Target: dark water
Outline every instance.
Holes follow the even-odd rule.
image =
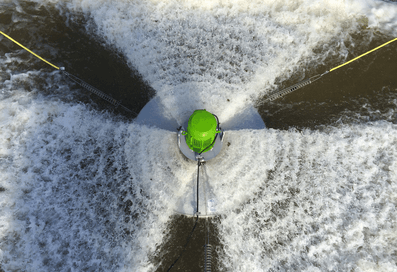
[[[154,95],[154,90],[144,82],[137,72],[131,70],[121,55],[113,49],[105,46],[105,42],[95,35],[93,30],[89,28],[83,14],[76,14],[73,19],[62,15],[55,7],[26,2],[22,2],[23,13],[15,12],[16,4],[3,5],[3,9],[0,24],[2,31],[39,55],[59,67],[65,67],[66,71],[80,78],[116,99],[121,100],[123,105],[137,113]],[[39,70],[45,73],[52,72],[53,68],[47,65],[4,37],[0,45],[1,53],[20,51],[20,56],[26,61],[12,68],[15,73],[33,70]],[[78,95],[74,100],[91,104],[99,110],[105,110],[114,111],[114,109],[97,97],[86,91],[81,89],[73,94]],[[78,87],[68,81],[73,91]],[[51,90],[43,90],[44,94],[51,95]],[[45,79],[37,79],[35,84],[40,84]],[[12,20],[19,20],[15,24]]]
[[[395,104],[391,102],[397,98],[396,94],[397,86],[397,63],[397,43],[392,43],[343,67],[339,68],[324,76],[319,80],[293,93],[271,103],[266,103],[259,107],[259,112],[269,128],[283,129],[294,128],[300,129],[309,128],[314,129],[324,126],[355,122],[364,122],[380,120],[389,120],[395,123],[393,116],[388,117],[387,113],[395,109]],[[368,43],[365,33],[354,35],[354,42],[361,45],[353,50],[354,54],[349,54],[347,60],[354,58],[390,40],[390,36],[379,34]],[[328,58],[324,65],[308,71],[305,76],[310,77],[324,72],[344,62]],[[302,75],[298,70],[295,80],[288,80],[280,84],[282,88],[297,83]]]
[[[95,26],[83,14],[75,13],[72,18],[60,13],[58,9],[50,5],[39,5],[23,1],[20,5],[24,12],[15,11],[19,4],[3,3],[0,7],[0,29],[21,43],[56,65],[65,67],[70,72],[118,100],[122,100],[122,104],[138,113],[156,92],[148,83],[143,81],[138,72],[132,69],[120,52],[106,45],[105,41],[95,34]],[[259,112],[268,127],[279,130],[298,129],[322,130],[327,127],[337,127],[342,124],[361,123],[383,120],[396,124],[397,74],[397,41],[355,62],[326,75],[314,83],[271,103],[262,103],[256,100]],[[25,60],[19,64],[12,63],[8,67],[15,74],[33,70],[40,71],[40,75],[33,78],[34,86],[22,86],[26,92],[36,91],[38,95],[73,103],[83,103],[98,111],[109,111],[114,116],[127,122],[135,117],[118,110],[64,78],[60,78],[53,73],[53,69],[4,38],[0,42],[0,55],[16,51],[19,58]],[[156,271],[165,271],[179,254],[194,223],[194,219],[182,216],[173,216],[169,222],[165,241],[157,247],[157,253],[150,259],[158,266]],[[184,255],[171,271],[203,271],[204,247],[206,236],[205,220],[200,220]],[[350,52],[346,59],[350,59],[391,39],[389,35],[378,33],[370,41],[367,32],[351,34],[356,47],[348,47]],[[303,79],[325,71],[343,62],[340,57],[328,57],[323,65],[303,67],[287,80],[278,83],[281,88],[294,84]],[[210,218],[208,222],[210,230],[210,242],[217,249],[213,254],[213,271],[226,271],[218,261],[219,254],[223,254],[223,246],[219,239],[217,226],[222,218]],[[1,71],[1,81],[9,80],[8,74]],[[70,88],[58,88],[57,85],[66,85]],[[68,271],[65,266],[58,271]],[[119,209],[128,209],[127,205]]]

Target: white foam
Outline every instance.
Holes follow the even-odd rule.
[[[346,10],[354,16],[361,14],[368,19],[368,27],[381,29],[383,33],[387,33],[393,36],[397,36],[397,19],[396,15],[397,11],[397,6],[395,2],[379,1],[374,1],[362,0],[360,1],[353,1],[348,5],[346,5]]]
[[[169,218],[180,194],[196,170],[195,163],[184,161],[177,148],[175,134],[118,120],[108,114],[95,112],[84,106],[59,101],[59,96],[42,96],[35,92],[27,93],[25,88],[34,84],[34,78],[42,75],[38,72],[15,74],[13,70],[20,60],[17,54],[10,54],[0,60],[0,76],[9,79],[1,83],[0,122],[0,187],[7,189],[0,193],[0,259],[5,270],[52,271],[63,268],[115,271],[152,271],[155,267],[149,260],[163,240]],[[280,131],[272,130],[227,132],[225,142],[230,142],[216,159],[206,164],[206,174],[217,198],[217,209],[222,215],[219,231],[224,250],[218,262],[229,271],[262,271],[270,268],[303,271],[395,270],[396,229],[397,131],[394,111],[386,121],[330,128],[326,131]],[[323,61],[327,54],[337,54],[341,59],[347,55],[347,48],[333,49],[330,43],[337,43],[361,27],[358,19],[365,15],[370,24],[389,34],[389,28],[395,26],[395,4],[376,1],[194,1],[114,1],[74,0],[66,4],[72,12],[81,12],[91,17],[108,43],[122,50],[129,62],[153,87],[174,116],[189,115],[194,109],[204,108],[217,114],[221,121],[226,120],[272,87],[276,78],[286,78],[306,63]],[[59,84],[59,77],[48,75],[48,84]],[[62,6],[64,1],[35,1],[43,4],[56,3]],[[322,53],[315,54],[312,50],[320,46]],[[125,212],[123,207],[129,200],[131,204]]]
[[[341,41],[348,36],[348,32],[357,30],[358,25],[357,18],[346,10],[347,4],[343,1],[261,1],[217,1],[210,2],[196,1],[136,1],[132,2],[104,0],[100,1],[73,1],[69,6],[91,15],[98,29],[98,34],[102,35],[110,44],[120,49],[130,62],[153,87],[175,116],[189,115],[192,108],[205,108],[225,120],[269,90],[278,76],[287,77],[306,61],[322,61],[326,55],[314,55],[312,50],[321,45],[326,53],[333,50],[326,45],[332,41]],[[232,101],[225,103],[228,98]]]
[[[110,116],[91,112],[81,105],[70,105],[48,101],[32,101],[27,105],[19,106],[10,99],[3,101],[2,106],[13,108],[14,112],[2,121],[1,138],[10,140],[10,144],[3,144],[0,186],[7,190],[2,193],[1,205],[0,244],[3,251],[3,263],[7,269],[16,269],[40,271],[57,267],[73,267],[78,270],[87,267],[96,268],[100,263],[102,268],[113,271],[128,267],[141,267],[143,271],[152,267],[148,260],[148,254],[155,251],[156,247],[162,240],[164,226],[172,212],[172,190],[176,190],[175,180],[180,181],[168,172],[168,168],[179,164],[180,158],[169,161],[164,161],[174,135],[146,128],[142,128],[112,120]],[[118,198],[124,194],[124,201],[132,200],[131,216],[117,206],[124,203]],[[153,149],[147,153],[149,157],[140,151],[162,141],[164,149]],[[182,167],[175,172],[180,176],[187,171],[186,167]],[[147,141],[148,132],[151,136],[152,143]],[[158,162],[154,164],[154,157],[158,157]],[[79,261],[83,263],[77,265],[72,263]]]
[[[325,133],[306,131],[302,133],[292,131],[282,132],[272,130],[264,131],[255,134],[244,132],[229,133],[234,149],[229,149],[227,153],[231,158],[228,166],[229,172],[223,174],[228,185],[221,189],[225,201],[229,200],[229,212],[225,213],[220,226],[221,237],[226,247],[223,261],[226,269],[235,271],[262,270],[281,268],[288,270],[305,270],[313,263],[322,270],[345,270],[358,266],[364,256],[382,260],[391,268],[396,269],[391,252],[396,245],[395,225],[396,215],[396,185],[395,174],[390,169],[395,166],[397,155],[397,126],[386,122],[378,122],[373,124],[347,126],[331,129]],[[242,158],[239,150],[254,150],[253,154],[247,154]],[[224,165],[217,165],[217,172],[220,176]],[[232,169],[243,169],[234,174]],[[242,202],[230,203],[236,198]],[[239,162],[232,159],[239,157]],[[233,142],[237,138],[237,145]],[[245,181],[240,183],[239,178]],[[243,188],[237,188],[242,184]]]

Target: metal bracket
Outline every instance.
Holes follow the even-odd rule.
[[[200,155],[196,155],[196,156],[197,161],[201,161],[199,162],[202,163],[204,162],[204,158]]]

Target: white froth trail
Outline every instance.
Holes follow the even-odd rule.
[[[290,271],[348,271],[352,269],[359,271],[396,271],[397,230],[396,226],[397,182],[397,126],[387,122],[377,122],[370,125],[343,126],[324,132],[313,132],[308,130],[303,132],[266,130],[255,133],[245,131],[229,133],[228,140],[232,143],[223,161],[216,167],[211,175],[214,181],[223,180],[216,188],[221,196],[220,202],[224,201],[223,207],[230,210],[223,215],[219,228],[225,248],[223,263],[227,271],[267,271],[271,269]]]
[[[0,158],[0,185],[2,189],[0,203],[0,260],[4,269],[23,271],[84,271],[130,271],[134,269],[141,271],[153,271],[153,265],[148,259],[162,242],[167,221],[172,214],[178,190],[186,182],[186,173],[194,174],[195,166],[185,162],[174,144],[175,134],[116,121],[108,114],[99,114],[82,105],[74,105],[48,100],[41,100],[29,93],[15,91],[14,96],[4,99],[0,105],[0,137],[1,141]]]
[[[330,43],[337,44],[347,38],[349,33],[356,31],[361,27],[358,19],[364,16],[370,17],[370,25],[389,28],[397,24],[396,19],[389,16],[396,13],[396,6],[391,3],[379,3],[379,1],[345,1],[341,0],[307,1],[247,1],[243,0],[225,1],[204,1],[200,0],[176,1],[116,1],[104,0],[81,1],[75,0],[68,5],[72,9],[81,10],[92,18],[98,28],[98,34],[104,37],[108,43],[120,49],[129,61],[152,86],[176,118],[183,118],[189,115],[193,109],[204,108],[218,115],[221,119],[226,120],[265,93],[269,91],[277,77],[287,78],[302,65],[310,61],[320,63],[331,53],[342,54],[347,52],[335,52]],[[323,48],[319,54],[314,54],[312,50],[319,47]],[[388,14],[388,19],[381,16],[382,13]],[[226,104],[227,98],[232,101]]]
[[[134,269],[141,271],[154,271],[150,258],[162,242],[168,220],[172,214],[179,188],[186,183],[187,173],[195,173],[195,166],[185,162],[179,153],[175,141],[175,134],[152,128],[142,127],[120,121],[106,113],[98,113],[87,106],[61,102],[58,95],[40,95],[46,90],[37,90],[37,77],[46,78],[53,93],[62,92],[62,101],[71,92],[63,85],[58,73],[47,74],[36,71],[15,74],[8,67],[21,61],[13,53],[0,61],[0,73],[7,79],[0,84],[0,267],[9,271],[130,271]],[[32,86],[28,93],[25,86]]]

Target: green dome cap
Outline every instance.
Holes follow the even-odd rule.
[[[217,126],[217,121],[214,115],[209,112],[205,110],[195,110],[193,114],[190,116],[188,124],[186,142],[189,148],[194,151],[198,153],[202,152],[205,148],[205,152],[211,150],[212,146],[208,147],[213,141],[217,132],[216,130]]]

